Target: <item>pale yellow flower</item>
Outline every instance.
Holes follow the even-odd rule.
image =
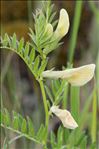
[[[60,109],[59,110],[58,106],[52,106],[50,110],[50,111],[56,115],[62,122],[63,126],[69,129],[74,129],[78,127],[78,125],[74,119],[69,111]]]
[[[91,80],[93,78],[95,69],[95,64],[90,64],[88,65],[83,66],[76,68],[68,69],[61,71],[56,71],[48,70],[43,72],[42,75],[43,77],[48,78],[59,79],[57,78],[65,79],[74,86],[81,86],[85,84]]]
[[[69,28],[69,17],[67,11],[65,9],[61,9],[60,12],[59,21],[56,29],[54,33],[55,36],[59,38],[60,38],[64,37],[67,33]]]

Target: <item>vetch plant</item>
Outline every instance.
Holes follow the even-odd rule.
[[[73,112],[71,113],[65,109],[61,109],[57,106],[62,105],[64,99],[64,92],[70,82],[71,86],[81,86],[87,83],[93,78],[95,69],[95,64],[91,64],[87,65],[77,68],[66,68],[66,70],[57,71],[53,70],[47,70],[48,58],[48,54],[54,50],[62,44],[60,41],[67,33],[69,28],[69,19],[68,14],[66,10],[62,8],[60,12],[59,20],[54,21],[54,19],[56,12],[53,12],[53,6],[49,1],[45,3],[42,10],[37,9],[36,14],[33,14],[34,18],[34,27],[35,27],[34,31],[30,28],[29,36],[31,37],[31,41],[25,43],[23,38],[18,42],[15,32],[12,37],[6,34],[1,39],[1,49],[6,49],[11,50],[16,53],[21,57],[28,67],[38,82],[40,86],[42,94],[45,113],[45,125],[42,123],[37,133],[35,131],[31,120],[28,116],[27,120],[17,113],[13,111],[12,118],[10,116],[7,110],[2,107],[1,114],[1,126],[19,134],[19,137],[25,137],[30,140],[40,144],[46,149],[50,147],[50,146],[54,149],[59,148],[59,149],[76,146],[81,148],[87,142],[83,142],[86,138],[82,130],[82,124],[83,114],[80,120],[78,121]],[[57,135],[57,141],[53,132],[49,133],[48,129],[50,122],[49,120],[53,113],[60,119],[63,125],[59,127]],[[50,88],[47,84],[45,78],[51,79]],[[64,129],[76,129],[72,132],[65,132]],[[77,138],[76,142],[71,143],[74,136],[75,138],[75,131]],[[64,140],[64,136],[68,135],[67,140],[69,141]],[[86,109],[90,106],[87,106],[84,111],[86,114]],[[76,94],[74,96],[78,98]],[[50,140],[48,139],[50,135]],[[76,92],[74,88],[75,93]]]

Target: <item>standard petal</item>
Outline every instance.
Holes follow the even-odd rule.
[[[67,78],[69,79],[67,79],[69,83],[70,83],[74,86],[80,86],[84,85],[88,82],[93,78],[95,69],[95,65],[93,64],[89,64],[91,65],[86,65],[78,68],[72,69],[71,70],[69,73],[72,75],[69,77]],[[62,77],[65,78],[65,76]]]

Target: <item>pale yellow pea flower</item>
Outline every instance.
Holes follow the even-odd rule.
[[[78,127],[78,125],[74,119],[69,111],[57,108],[59,107],[57,106],[52,106],[50,110],[50,111],[56,115],[62,122],[63,126],[69,129],[74,129]]]
[[[54,33],[55,37],[57,37],[61,39],[63,37],[67,34],[69,27],[69,17],[67,11],[65,9],[61,9],[60,12],[59,21],[56,29]]]
[[[93,78],[95,69],[95,64],[90,64],[88,65],[83,66],[76,68],[68,69],[61,71],[56,71],[48,70],[43,72],[42,75],[44,78],[48,78],[57,79],[62,78],[60,79],[65,79],[70,83],[72,84],[70,85],[77,86],[81,86],[85,84],[91,80]]]

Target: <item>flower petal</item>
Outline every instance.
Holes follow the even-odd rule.
[[[67,11],[65,9],[61,9],[60,12],[59,21],[55,32],[55,36],[60,38],[64,37],[67,33],[69,28],[69,17]]]
[[[60,109],[56,106],[52,106],[51,108],[51,112],[53,112],[62,122],[64,127],[68,128],[69,129],[74,129],[78,127],[78,125],[74,119],[73,118],[70,112],[69,111]]]
[[[91,65],[87,65],[77,68],[71,69],[71,71],[69,72],[71,75],[71,76],[67,78],[69,79],[67,79],[69,83],[70,83],[74,86],[80,86],[84,85],[88,82],[93,78],[95,69],[95,65],[93,64],[89,64]],[[62,77],[65,78],[65,76]]]

